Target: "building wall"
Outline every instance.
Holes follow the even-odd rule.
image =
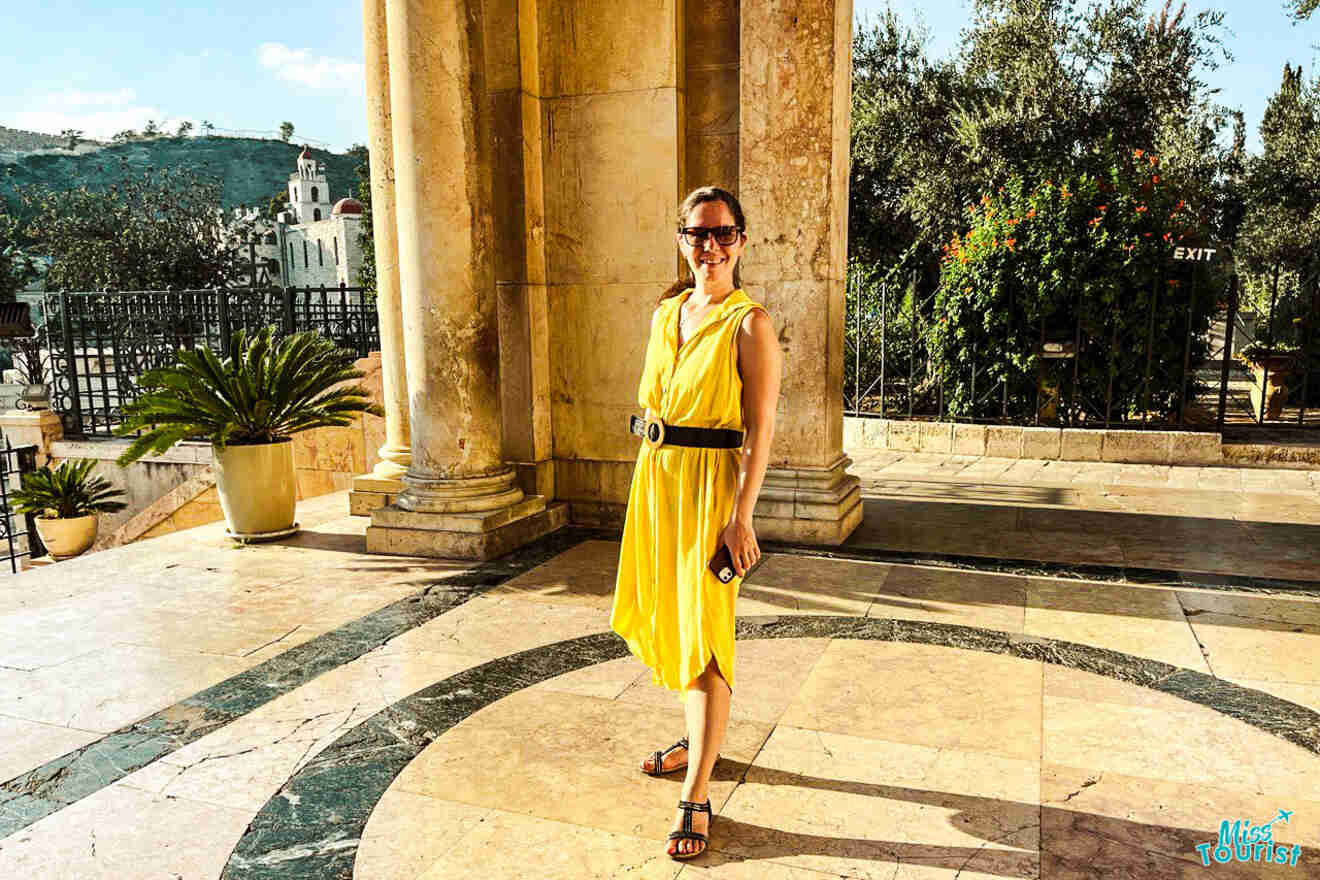
[[[288,263],[292,245],[292,261],[286,274],[286,284],[290,286],[336,286],[344,279],[355,278],[361,255],[356,243],[358,219],[349,220],[341,215],[323,221],[286,227],[284,253],[282,263]],[[346,267],[347,238],[353,238],[357,262]],[[338,247],[338,265],[336,265],[336,242]],[[318,258],[318,242],[322,248]]]

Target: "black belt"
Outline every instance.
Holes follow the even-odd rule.
[[[630,416],[629,432],[642,437],[653,449],[668,445],[701,448],[735,449],[741,448],[743,444],[743,432],[731,429],[688,427],[673,425],[667,425],[657,418],[647,421],[637,416]]]

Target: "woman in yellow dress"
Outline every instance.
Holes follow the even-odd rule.
[[[624,527],[611,623],[633,653],[653,669],[653,683],[676,691],[685,708],[686,736],[669,748],[653,753],[641,766],[651,776],[686,769],[674,831],[669,835],[668,854],[681,860],[705,851],[711,817],[707,786],[727,727],[734,674],[734,604],[743,573],[761,558],[753,524],[753,511],[768,465],[782,361],[777,336],[767,312],[741,290],[738,264],[747,241],[743,211],[732,194],[711,186],[691,192],[679,209],[677,241],[694,277],[668,289],[654,312],[638,398],[646,413],[645,427],[632,426],[645,437],[637,458]],[[721,546],[727,546],[736,576],[724,584],[707,566]]]

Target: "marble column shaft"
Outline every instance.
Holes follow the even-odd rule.
[[[492,253],[491,166],[479,0],[437,3],[424,0],[387,0],[390,82],[400,277],[411,435],[411,460],[403,482],[408,487],[395,503],[404,510],[435,512],[489,510],[518,502],[522,491],[512,488],[513,472],[502,460],[497,312]]]
[[[381,363],[386,439],[379,451],[380,461],[373,470],[372,476],[380,480],[398,481],[407,470],[410,458],[409,419],[405,355],[398,261],[398,236],[395,197],[386,6],[385,0],[363,0],[364,51],[366,65],[368,142],[370,157],[373,233],[377,288],[376,296],[381,342]]]
[[[845,472],[850,461],[843,452],[842,388],[848,200],[852,20],[852,0],[745,0],[740,4],[739,196],[747,217],[749,242],[742,274],[753,296],[766,304],[776,323],[784,351],[784,370],[771,463],[757,508],[758,532],[773,539],[832,544],[842,541],[862,519],[858,479]]]

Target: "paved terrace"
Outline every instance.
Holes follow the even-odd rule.
[[[755,878],[1102,878],[1303,877],[1320,875],[1320,562],[1314,473],[1277,471],[1179,472],[1121,466],[1101,481],[1094,466],[975,461],[879,454],[857,462],[870,496],[865,526],[835,554],[778,546],[742,591],[734,716],[713,783],[713,848],[686,866],[662,855],[680,780],[647,778],[635,766],[682,731],[681,709],[606,630],[618,545],[610,533],[566,529],[505,559],[476,566],[364,555],[365,519],[344,517],[343,494],[299,505],[305,532],[281,544],[231,548],[218,523],[0,580],[0,842],[0,877],[72,880],[294,878]],[[1293,816],[1272,826],[1274,840],[1298,848],[1298,865],[1202,865],[1195,847],[1213,841],[1223,818],[1267,822],[1283,808]]]

